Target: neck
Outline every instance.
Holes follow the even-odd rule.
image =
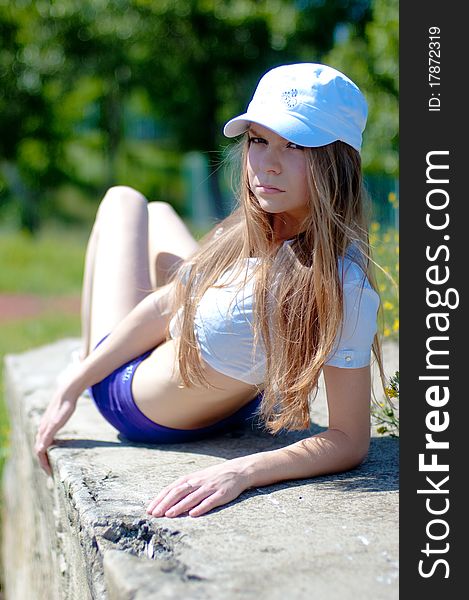
[[[279,213],[272,216],[272,228],[273,228],[275,244],[280,244],[287,240],[292,238],[300,233],[300,225],[296,219],[287,213]]]

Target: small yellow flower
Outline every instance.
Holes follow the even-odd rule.
[[[375,233],[379,231],[380,229],[380,224],[377,222],[375,221],[371,223],[371,232]]]
[[[399,246],[396,246],[395,251],[395,252],[398,256],[400,251],[399,249]]]
[[[398,332],[399,330],[399,318],[395,318],[393,324],[392,328],[394,332]]]
[[[388,195],[388,201],[392,204],[396,203],[397,199],[397,197],[395,193],[394,192],[390,192]]]
[[[385,337],[389,337],[391,333],[391,331],[387,326],[384,330],[384,335]]]
[[[390,311],[394,309],[394,304],[388,301],[385,301],[383,305],[384,310],[388,310]]]

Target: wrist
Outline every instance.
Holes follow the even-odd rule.
[[[86,372],[83,367],[83,363],[80,363],[69,370],[66,377],[59,383],[59,391],[62,396],[75,396],[78,398],[89,385],[86,380]]]
[[[267,454],[266,452],[262,453],[244,456],[237,459],[239,471],[240,475],[243,477],[245,484],[245,489],[253,488],[257,485],[256,480],[256,476],[258,472],[259,466],[259,462],[262,462],[262,454]]]

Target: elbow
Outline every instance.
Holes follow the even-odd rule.
[[[367,456],[367,452],[361,449],[351,448],[345,451],[340,461],[340,469],[338,470],[345,471],[352,470],[359,467],[364,461]]]
[[[361,465],[368,455],[370,440],[369,434],[357,436],[350,435],[343,431],[335,430],[336,434],[340,435],[343,460],[345,469],[352,469]]]
[[[354,468],[358,467],[363,463],[366,458],[368,454],[370,441],[370,437],[369,436],[364,439],[353,439],[349,438],[349,452],[350,468]]]
[[[368,446],[366,450],[355,450],[357,451],[351,453],[350,457],[350,461],[351,465],[350,468],[357,468],[363,463],[367,456],[368,452]]]

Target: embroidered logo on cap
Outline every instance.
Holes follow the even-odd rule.
[[[282,92],[281,97],[281,98],[283,102],[288,108],[292,108],[296,106],[298,102],[297,97],[298,93],[297,89],[293,89],[286,91]]]

